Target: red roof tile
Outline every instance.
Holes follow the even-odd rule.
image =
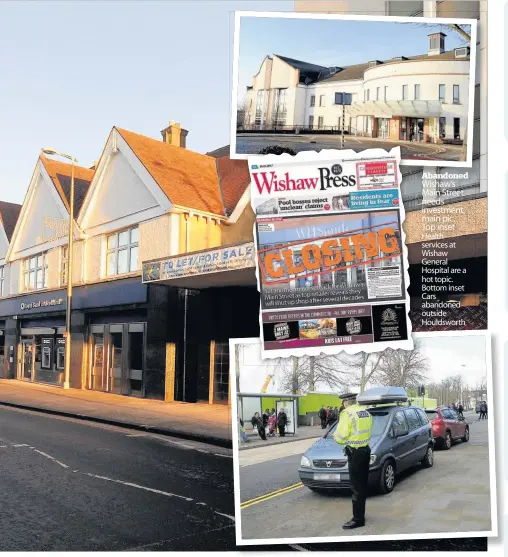
[[[70,207],[71,164],[61,162],[47,157],[42,153],[40,158],[53,183],[68,211]],[[74,171],[75,181],[75,198],[74,215],[78,214],[80,210],[87,193],[94,174],[94,170],[75,165]]]
[[[120,134],[166,195],[173,204],[218,215],[224,215],[224,206],[218,180],[215,158],[194,152],[188,149],[167,144],[161,141],[122,129],[116,128]]]
[[[0,201],[0,219],[2,223],[7,237],[10,243],[13,234],[22,206],[22,205],[14,203]]]
[[[247,161],[243,160],[230,159],[229,156],[224,156],[217,159],[217,164],[224,203],[225,211],[228,216],[233,212],[245,191],[249,187],[250,181],[250,175]]]

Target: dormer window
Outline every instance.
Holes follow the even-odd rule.
[[[468,47],[461,47],[455,49],[455,58],[463,58],[469,56],[470,52],[470,48]]]

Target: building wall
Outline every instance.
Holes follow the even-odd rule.
[[[255,220],[255,215],[249,202],[237,222],[231,225],[226,225],[222,227],[222,234],[221,245],[231,245],[233,244],[253,241],[253,228]]]
[[[142,223],[140,223],[139,229],[139,245],[140,261],[146,261],[161,258],[171,253],[171,221],[169,213],[162,216]]]

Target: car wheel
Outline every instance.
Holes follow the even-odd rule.
[[[444,450],[448,450],[451,448],[452,444],[452,439],[451,434],[448,430],[445,435],[445,437],[443,447]]]
[[[423,458],[422,464],[424,468],[429,468],[433,466],[434,462],[434,452],[433,447],[429,444],[424,460]]]
[[[395,463],[391,460],[387,460],[384,464],[381,472],[379,486],[379,491],[384,494],[387,494],[393,491],[395,484]]]
[[[466,427],[464,435],[462,438],[463,443],[464,442],[468,442],[470,436],[469,427]]]

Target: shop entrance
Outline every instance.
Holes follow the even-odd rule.
[[[21,354],[19,374],[19,378],[24,380],[31,381],[33,380],[34,362],[33,353],[34,345],[32,340],[21,340]]]
[[[143,376],[145,345],[145,323],[133,323],[130,324],[91,325],[89,331],[90,360],[89,389],[105,392],[137,396],[143,396]]]
[[[385,118],[378,118],[377,121],[378,121],[377,130],[377,137],[383,139],[387,139],[389,134],[389,119]]]

